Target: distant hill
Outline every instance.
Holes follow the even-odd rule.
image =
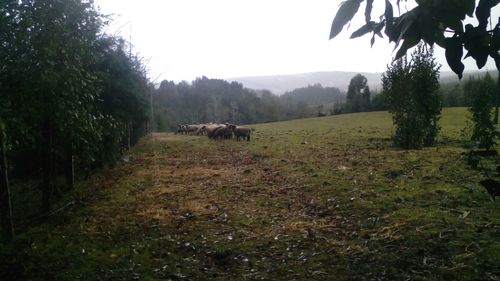
[[[352,72],[334,71],[330,71],[328,72],[318,72],[295,74],[285,75],[263,76],[244,77],[224,79],[228,81],[235,81],[241,83],[247,88],[259,90],[264,89],[270,90],[272,93],[280,95],[298,88],[303,88],[311,85],[320,84],[324,87],[335,87],[340,89],[341,91],[346,92],[349,84],[352,77],[359,73],[368,78],[368,84],[372,90],[380,89],[381,73]]]
[[[367,77],[370,88],[372,92],[381,91],[381,81],[382,73],[353,72],[335,71],[326,71],[322,72],[316,72],[286,75],[258,76],[230,78],[224,80],[240,82],[244,87],[256,90],[268,90],[275,94],[280,95],[286,92],[289,92],[295,89],[306,87],[310,85],[320,84],[324,87],[334,87],[339,88],[341,92],[346,92],[349,84],[352,77],[359,73]],[[441,72],[440,82],[446,84],[459,82],[457,75],[452,72]],[[484,75],[487,71],[473,71],[464,73],[463,81],[469,77],[475,75]],[[497,76],[497,72],[490,71],[495,80]]]

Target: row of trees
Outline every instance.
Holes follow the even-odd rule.
[[[440,86],[438,81],[440,67],[435,61],[433,54],[433,49],[421,43],[409,57],[405,56],[393,62],[382,76],[383,90],[382,95],[385,99],[388,109],[392,114],[395,131],[394,141],[397,146],[405,148],[417,148],[434,144],[439,130],[438,121],[440,117],[443,99],[439,92]],[[481,78],[471,77],[463,83],[463,94],[470,105],[469,109],[471,113],[470,125],[463,129],[467,136],[467,142],[472,142],[472,147],[489,150],[495,145],[497,134],[495,127],[497,115],[493,113],[493,106],[496,102],[497,87],[488,73]]]
[[[498,71],[500,68],[500,20],[493,26],[492,9],[500,4],[499,0],[478,0],[436,1],[416,1],[416,6],[412,9],[401,12],[400,5],[402,1],[398,0],[347,0],[342,2],[333,20],[330,32],[330,39],[335,38],[359,11],[362,3],[366,3],[363,15],[366,23],[351,34],[351,38],[356,38],[371,33],[371,45],[374,44],[376,36],[383,38],[383,32],[390,42],[394,42],[398,49],[395,59],[397,61],[405,56],[408,50],[423,42],[432,48],[436,44],[445,49],[446,60],[452,71],[462,78],[465,67],[462,61],[469,57],[474,59],[479,70],[485,66],[488,58],[492,58],[495,62]],[[491,118],[491,110],[484,106],[490,98],[486,85],[481,92],[485,97],[474,97],[471,101],[471,109],[474,115],[473,119],[476,127],[479,119],[484,120]],[[500,86],[497,85],[494,100],[495,111],[492,123],[497,125],[499,120]],[[372,20],[373,7],[377,4],[385,5],[384,13],[376,21]],[[463,24],[466,16],[475,18],[476,24]],[[393,5],[397,5],[400,15],[395,17]],[[388,72],[389,76],[394,68],[405,69],[393,64]],[[484,116],[478,119],[477,111],[482,111]],[[384,87],[391,87],[389,80],[386,79]],[[468,52],[464,57],[464,50]]]
[[[13,233],[8,180],[8,176],[38,181],[41,192],[41,208],[46,214],[54,201],[54,193],[73,186],[75,179],[75,171],[89,170],[116,161],[122,147],[134,143],[145,131],[148,115],[146,99],[149,87],[144,68],[139,59],[127,54],[125,43],[122,39],[107,35],[102,32],[104,18],[97,11],[92,1],[73,0],[57,1],[20,0],[4,2],[0,8],[0,102],[1,177],[0,184],[0,209],[1,227],[6,237],[11,237]],[[66,179],[61,185],[59,178]]]
[[[493,114],[493,108],[497,101],[496,98],[498,89],[490,75],[488,74],[481,78],[470,78],[464,85],[464,91],[470,102],[470,107],[472,126],[471,128],[466,128],[465,132],[472,142],[471,148],[491,149],[496,144],[496,138],[500,136],[495,129],[495,126],[498,122],[498,111]]]
[[[330,112],[333,115],[337,114],[363,112],[387,110],[386,99],[384,95],[376,92],[372,93],[368,85],[368,81],[366,77],[361,74],[357,74],[350,81],[344,102],[336,102]]]
[[[377,93],[372,93],[366,83],[366,79],[363,75],[359,74],[352,78],[348,90],[347,97],[338,102],[331,111],[334,114],[369,111],[380,111],[387,110],[387,99],[383,92]],[[493,90],[489,94],[494,105],[496,100],[495,82],[492,78],[489,72],[485,73],[480,73],[468,74],[459,82],[452,82],[440,81],[438,92],[443,107],[472,107],[474,100],[474,96],[466,89],[470,89],[469,84],[479,80],[489,84],[488,88]],[[341,102],[345,100],[347,102]]]
[[[241,84],[217,79],[199,78],[191,83],[184,82],[176,83],[166,80],[161,83],[159,88],[154,91],[155,117],[155,124],[159,130],[174,130],[177,123],[232,122],[240,124],[278,121],[298,118],[359,112],[387,110],[389,101],[384,93],[372,93],[368,85],[367,77],[357,73],[351,80],[346,94],[342,92],[336,87],[324,87],[318,84],[296,89],[277,96],[266,90],[258,91],[244,88]],[[443,106],[470,106],[472,101],[469,96],[464,96],[463,83],[455,85],[444,85],[437,94]]]
[[[179,123],[230,122],[241,124],[277,121],[299,118],[359,112],[387,110],[391,101],[384,92],[378,93],[372,93],[369,88],[367,78],[361,74],[357,74],[351,79],[347,93],[343,93],[336,87],[323,87],[319,83],[287,92],[280,96],[273,95],[270,91],[264,90],[258,91],[244,88],[241,84],[217,79],[199,78],[191,83],[183,82],[177,84],[166,80],[161,83],[159,88],[154,91],[155,117],[155,124],[159,130],[174,130]],[[471,96],[464,94],[464,83],[460,84],[448,84],[443,87],[437,87],[438,92],[433,93],[436,102],[444,106],[470,106],[472,102]],[[409,68],[410,62],[405,61],[405,68]],[[407,82],[404,87],[412,87]],[[423,86],[416,82],[414,86]],[[426,58],[431,59],[432,54]]]
[[[179,123],[229,122],[240,124],[244,124],[277,121],[316,116],[318,105],[326,103],[332,104],[336,101],[343,99],[341,92],[336,88],[323,87],[318,84],[288,92],[280,96],[275,95],[266,90],[258,91],[248,89],[236,82],[228,82],[224,80],[201,77],[190,83],[184,82],[176,83],[169,81],[163,81],[153,93],[155,109],[155,124],[159,130],[174,130]]]
[[[475,80],[470,79],[456,87],[447,86],[443,91],[439,86],[439,67],[433,57],[432,49],[420,44],[410,58],[404,57],[394,62],[383,76],[383,92],[372,96],[365,76],[358,74],[352,78],[346,96],[337,88],[323,87],[318,84],[296,89],[277,97],[268,91],[257,91],[246,89],[239,83],[201,77],[189,84],[185,82],[177,84],[164,80],[154,94],[156,118],[155,122],[160,130],[174,130],[177,123],[231,122],[240,124],[266,122],[325,115],[380,110],[388,110],[393,113],[393,119],[396,126],[395,143],[406,148],[414,148],[433,144],[439,131],[438,122],[442,106],[453,96],[458,100],[466,100],[468,105],[474,105],[480,95],[471,92]],[[487,83],[486,89],[494,89],[494,82],[488,74],[482,84]],[[493,104],[494,91],[490,90],[487,95]],[[444,90],[448,94],[443,95]]]
[[[483,80],[487,81],[492,84],[491,87],[495,87],[497,73],[483,72],[485,73],[477,72],[478,73],[466,74],[462,80],[458,82],[447,82],[445,81],[440,83],[440,88],[439,92],[442,97],[443,105],[445,107],[468,107],[472,106],[473,98],[469,93],[464,90],[468,87],[467,84],[472,80]],[[496,98],[495,91],[491,95],[494,103]]]
[[[310,106],[324,106],[333,103],[344,102],[346,98],[345,93],[341,92],[338,88],[334,87],[324,87],[318,83],[319,84],[310,85],[306,87],[298,88],[291,91],[285,92],[281,97],[281,99],[289,100],[293,102],[301,102],[306,103]]]

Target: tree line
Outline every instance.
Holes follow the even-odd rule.
[[[200,77],[189,83],[184,81],[179,83],[165,80],[161,82],[159,87],[153,92],[153,100],[155,116],[155,125],[159,131],[171,131],[176,129],[177,124],[192,123],[205,123],[209,122],[243,124],[270,122],[317,116],[318,112],[317,106],[323,104],[330,104],[343,99],[343,95],[338,88],[326,87],[317,84],[293,90],[280,96],[275,95],[267,90],[254,90],[246,88],[240,83],[227,81],[219,79],[210,79],[206,77]]]
[[[107,19],[98,12],[92,1],[73,0],[57,1],[20,0],[3,2],[0,8],[0,79],[0,159],[0,217],[3,236],[9,238],[13,236],[11,194],[16,194],[15,186],[9,189],[9,180],[23,179],[33,181],[40,191],[40,208],[46,215],[56,200],[55,196],[73,187],[76,178],[84,171],[88,173],[94,169],[116,162],[122,149],[135,143],[145,133],[149,114],[147,99],[150,89],[144,66],[139,58],[127,51],[127,42],[118,37],[105,34],[103,28]]]
[[[497,76],[496,71],[492,73],[488,72],[482,73],[481,72],[466,74],[463,79],[459,82],[451,83],[453,82],[442,82],[440,86],[440,94],[442,97],[443,102],[443,106],[448,107],[468,107],[472,106],[472,96],[467,93],[471,91],[466,90],[471,81],[481,80],[485,80],[486,82],[491,84],[490,87],[494,88],[496,81]],[[492,99],[495,99],[495,93],[492,93]]]
[[[189,83],[185,81],[178,83],[166,80],[162,81],[157,89],[153,91],[152,101],[154,108],[155,128],[160,131],[175,131],[178,124],[193,123],[205,123],[209,122],[224,123],[247,124],[280,121],[301,118],[350,113],[388,110],[388,100],[384,92],[374,92],[369,89],[367,77],[357,73],[351,80],[346,93],[335,87],[324,87],[320,84],[315,84],[289,91],[279,96],[274,94],[268,90],[255,90],[246,88],[240,83],[204,77],[200,77]],[[470,95],[466,95],[464,88],[469,78],[465,82],[453,84],[447,83],[440,86],[437,94],[443,107],[464,106],[471,106],[472,101]]]

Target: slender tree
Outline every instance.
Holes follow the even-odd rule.
[[[382,78],[383,90],[383,94],[386,99],[389,111],[393,114],[393,122],[396,126],[396,130],[394,138],[395,144],[404,148],[416,148],[433,144],[439,130],[438,122],[441,110],[441,104],[440,97],[438,92],[439,86],[438,80],[439,76],[439,67],[432,56],[432,50],[428,50],[422,45],[419,46],[412,55],[410,62],[404,57],[392,63]]]
[[[471,118],[473,125],[471,135],[471,141],[477,144],[477,148],[490,149],[495,143],[495,138],[496,134],[493,119],[492,121],[493,98],[495,91],[495,83],[488,73],[484,78],[480,79],[476,78],[471,78],[465,82],[464,89],[465,95],[469,98],[471,105],[469,109],[472,114]]]
[[[5,126],[0,118],[0,227],[2,231],[3,237],[10,241],[14,236],[14,231],[12,215],[11,200],[9,183],[8,176],[8,171],[6,153],[6,143]]]

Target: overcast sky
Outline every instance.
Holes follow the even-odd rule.
[[[395,54],[393,44],[389,46],[387,38],[377,38],[374,48],[370,48],[370,35],[355,39],[348,39],[351,33],[364,22],[363,10],[364,4],[348,32],[343,32],[333,40],[328,40],[331,23],[341,1],[337,0],[146,0],[100,0],[95,1],[103,14],[113,15],[113,21],[107,29],[108,33],[117,34],[127,39],[132,38],[133,51],[145,59],[149,70],[149,78],[160,81],[164,79],[178,81],[184,80],[191,81],[197,77],[206,76],[210,78],[228,78],[246,76],[286,74],[331,70],[369,72],[383,72]],[[436,55],[444,70],[449,70],[442,50],[437,50]],[[465,70],[477,70],[474,61],[469,58]],[[494,64],[490,61],[485,69],[495,70]],[[499,18],[498,8],[492,13],[493,18]],[[376,5],[374,15],[382,14],[382,10],[378,10]]]

